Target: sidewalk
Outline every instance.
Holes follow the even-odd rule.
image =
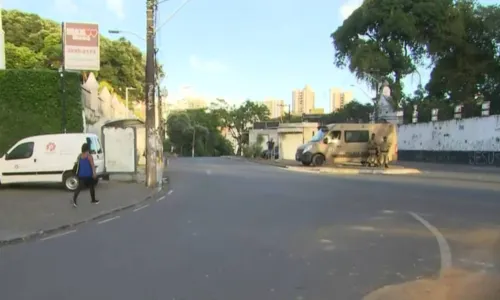
[[[407,168],[418,168],[421,172],[421,176],[425,176],[427,178],[435,178],[456,180],[473,181],[479,182],[500,183],[500,168],[487,166],[481,167],[469,165],[449,164],[442,164],[423,162],[409,162],[399,161],[394,165]]]
[[[364,167],[358,164],[345,164],[332,166],[318,167],[306,167],[295,161],[285,160],[245,159],[247,158],[234,156],[227,158],[241,160],[245,160],[257,163],[276,166],[300,172],[337,174],[352,175],[362,174],[389,175],[402,175],[444,179],[455,180],[459,180],[496,183],[500,183],[500,168],[492,167],[481,167],[464,165],[446,164],[440,164],[420,162],[395,162],[391,164],[389,169],[373,168]]]
[[[54,231],[79,224],[113,212],[133,206],[148,199],[158,192],[158,188],[154,190],[146,188],[144,184],[101,181],[96,188],[96,196],[101,202],[97,205],[91,205],[88,191],[84,190],[80,195],[78,208],[74,208],[71,203],[72,194],[59,188],[41,187],[8,187],[0,188],[0,245],[18,242],[25,240],[40,234]]]

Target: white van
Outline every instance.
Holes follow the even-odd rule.
[[[98,138],[95,134],[81,133],[73,133],[69,134],[55,134],[34,136],[25,138],[19,141],[4,155],[0,159],[0,184],[45,183],[62,183],[66,189],[72,191],[76,189],[78,185],[78,181],[72,170],[78,156],[81,152],[81,146],[85,143],[89,144],[96,168],[98,178],[103,177],[105,172],[104,159],[104,151]]]

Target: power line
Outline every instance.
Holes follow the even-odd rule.
[[[156,32],[157,32],[171,20],[183,7],[191,1],[192,0],[184,0],[182,4],[170,15],[167,18],[161,25],[156,28]],[[168,1],[169,0],[165,0],[161,2]]]

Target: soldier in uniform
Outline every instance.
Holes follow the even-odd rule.
[[[380,146],[380,160],[384,167],[386,168],[390,167],[388,165],[389,161],[388,159],[388,155],[390,148],[391,144],[387,141],[387,137],[385,135],[383,138],[383,141]]]
[[[368,166],[375,166],[377,163],[377,159],[378,145],[375,139],[375,134],[373,133],[369,142],[368,143],[368,149],[369,155],[367,160]]]

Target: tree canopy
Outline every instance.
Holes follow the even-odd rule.
[[[170,145],[174,147],[174,152],[186,156],[190,156],[194,144],[194,151],[196,156],[211,156],[230,155],[234,154],[231,145],[228,140],[223,137],[220,131],[221,122],[217,115],[205,109],[196,109],[172,113],[167,120],[167,131]]]
[[[236,141],[238,146],[235,153],[240,156],[243,145],[248,145],[248,132],[255,122],[263,121],[269,119],[269,109],[263,104],[248,100],[239,106],[230,106],[222,99],[217,99],[217,102],[213,104],[211,108],[220,120],[222,127],[228,129],[231,135]]]
[[[258,121],[265,120],[269,113],[266,106],[248,100],[239,106],[230,106],[223,99],[218,99],[209,109],[198,109],[175,112],[170,115],[167,120],[167,132],[169,139],[169,144],[173,147],[175,152],[182,155],[190,155],[194,145],[195,156],[213,156],[234,154],[235,150],[238,155],[242,152],[243,146],[248,145],[248,131],[254,122]],[[224,130],[228,130],[231,136],[236,142],[237,149],[233,149],[233,145],[220,133]]]
[[[474,110],[479,100],[491,101],[492,112],[500,112],[500,14],[500,6],[496,5],[484,6],[470,0],[374,0],[365,2],[346,19],[342,25],[331,35],[335,49],[335,64],[339,67],[346,67],[360,79],[372,84],[386,78],[391,85],[393,100],[392,107],[405,106],[405,111],[409,110],[408,105],[433,103],[434,108],[453,109],[453,105],[462,104],[470,106],[470,111]],[[417,91],[415,95],[404,95],[402,79],[424,67],[432,68],[431,77],[428,83]]]
[[[54,21],[42,18],[38,15],[14,10],[2,10],[2,18],[6,44],[6,68],[11,69],[49,69],[58,70],[61,64],[61,25]],[[124,38],[111,40],[101,36],[100,42],[101,70],[95,74],[98,80],[107,82],[114,87],[114,92],[123,97],[125,97],[125,87],[134,87],[136,95],[144,95],[145,67],[145,57],[141,51]]]

